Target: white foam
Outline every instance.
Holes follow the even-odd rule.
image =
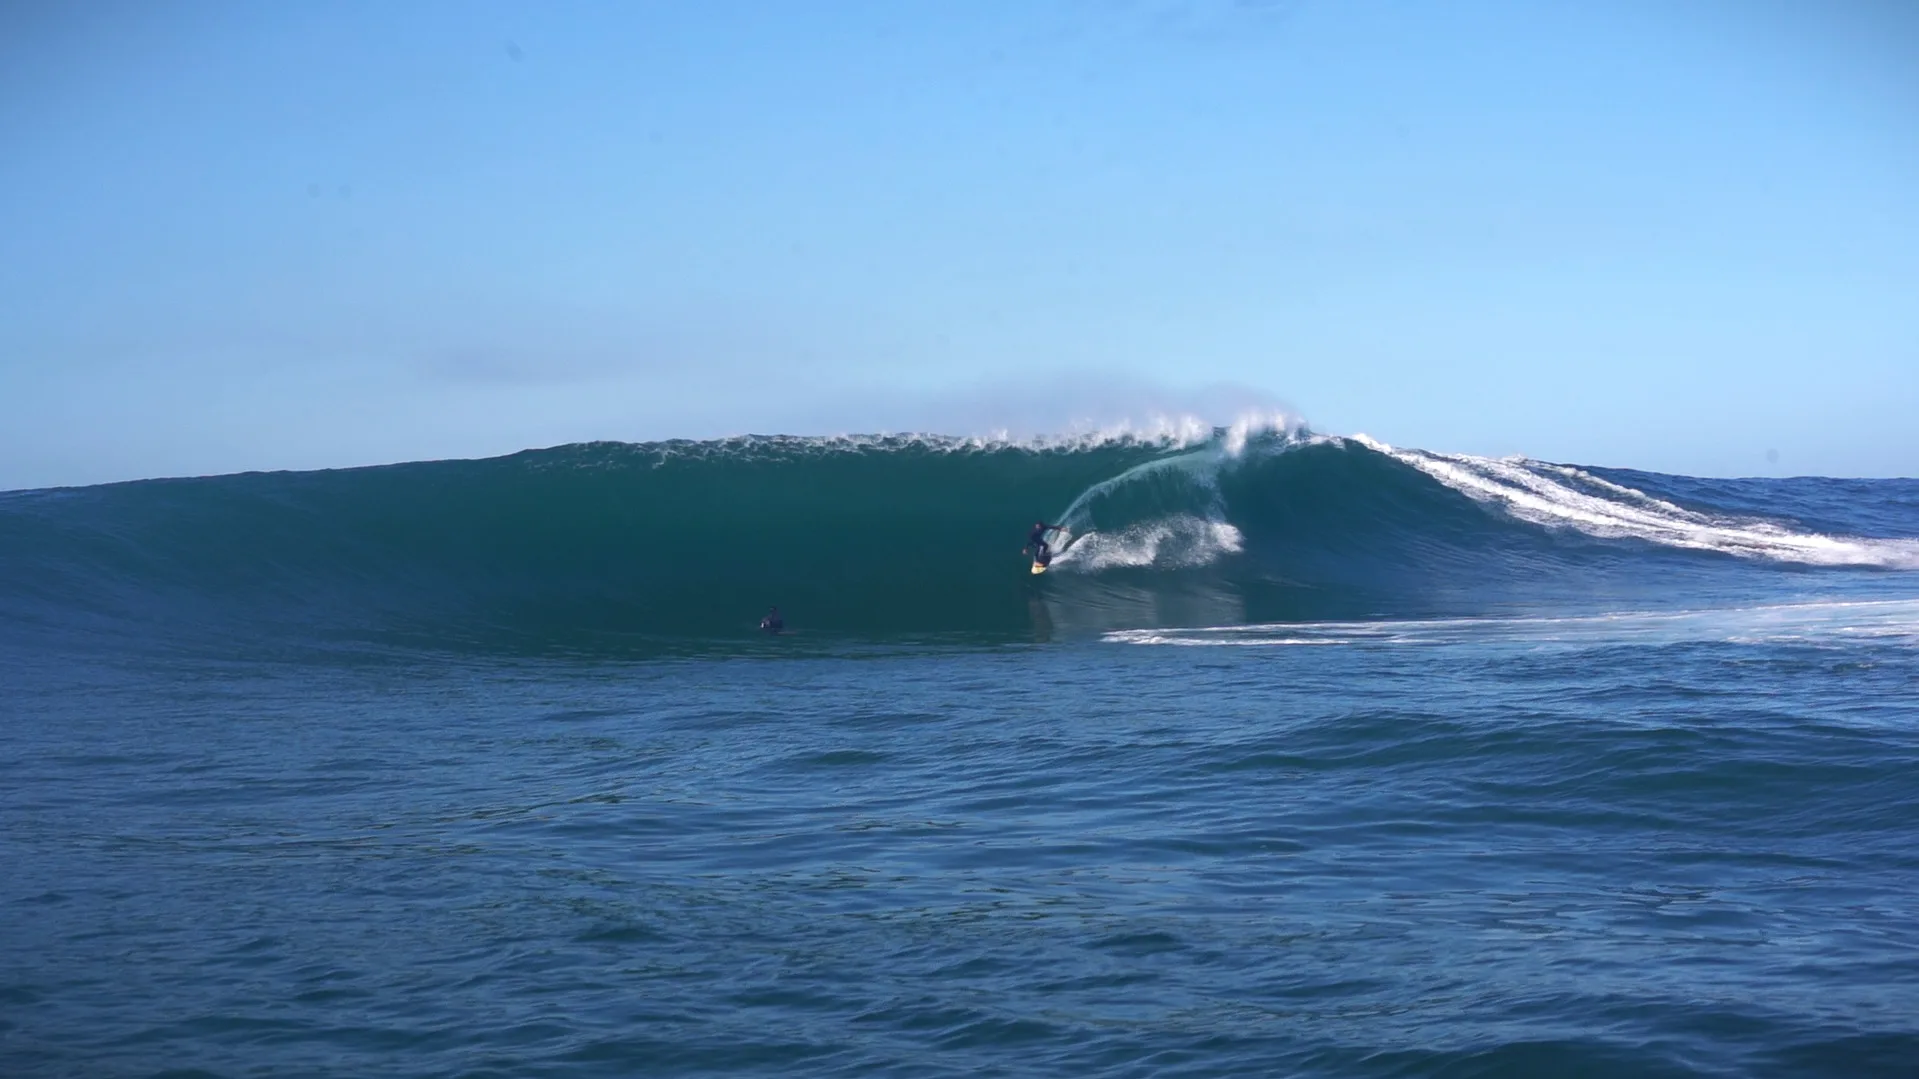
[[[1291,637],[1255,637],[1226,639],[1202,637],[1179,633],[1163,633],[1143,631],[1116,631],[1104,635],[1103,639],[1111,643],[1181,647],[1227,647],[1320,646],[1348,644],[1350,640],[1335,638]]]
[[[1280,434],[1290,446],[1309,436],[1283,413],[1243,415],[1224,435],[1188,452],[1145,462],[1085,489],[1061,515],[1060,521],[1079,534],[1055,559],[1053,564],[1069,571],[1094,573],[1115,568],[1154,567],[1164,569],[1196,568],[1243,549],[1243,535],[1228,521],[1219,490],[1220,472],[1241,459],[1252,439],[1264,434]],[[1188,507],[1127,525],[1115,532],[1102,532],[1092,526],[1095,505],[1104,498],[1132,485],[1171,484],[1190,498]]]
[[[1516,518],[1549,527],[1569,527],[1596,537],[1637,539],[1680,548],[1716,551],[1737,556],[1818,565],[1850,565],[1919,570],[1919,540],[1848,537],[1794,531],[1766,521],[1704,515],[1571,467],[1515,458],[1499,459],[1398,449],[1360,434],[1353,440],[1391,457],[1480,502],[1498,507]]]
[[[1110,536],[1094,531],[1078,536],[1053,562],[1054,567],[1080,572],[1095,572],[1126,567],[1191,568],[1208,564],[1224,554],[1239,552],[1244,544],[1239,530],[1227,522],[1182,514],[1132,526]]]
[[[721,457],[769,449],[792,453],[855,453],[877,450],[913,449],[936,452],[971,452],[1013,449],[1032,451],[1081,451],[1112,445],[1141,445],[1174,451],[1214,442],[1217,430],[1213,424],[1191,415],[1155,415],[1140,421],[1076,425],[1046,434],[1016,435],[1004,428],[965,435],[950,435],[914,431],[799,435],[746,434],[706,440],[681,439],[642,443],[588,443],[626,449],[665,459]],[[1297,422],[1279,413],[1258,422],[1288,424]],[[1286,426],[1262,428],[1244,422],[1250,434],[1262,429],[1287,430]],[[1236,424],[1229,433],[1243,430]],[[1241,435],[1241,446],[1249,435]]]
[[[1242,413],[1226,430],[1222,448],[1229,457],[1240,457],[1255,438],[1262,435],[1273,435],[1308,441],[1314,440],[1301,420],[1285,412],[1274,410]]]
[[[1054,432],[1020,436],[1005,428],[954,438],[914,434],[903,437],[964,448],[1019,447],[1033,449],[1088,449],[1110,444],[1146,444],[1178,449],[1210,445],[1224,432],[1218,447],[1228,456],[1237,457],[1261,435],[1310,438],[1302,419],[1280,409],[1242,411],[1229,424],[1221,425],[1191,413],[1148,413],[1145,417],[1103,422],[1090,420],[1068,424]]]

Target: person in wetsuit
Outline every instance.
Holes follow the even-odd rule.
[[[1047,534],[1064,526],[1038,521],[1034,525],[1029,534],[1026,546],[1022,549],[1022,553],[1031,552],[1035,561],[1042,566],[1050,564],[1052,553],[1046,538]]]
[[[778,609],[776,606],[769,608],[769,612],[762,620],[759,628],[766,633],[776,635],[782,633],[784,628],[784,621]]]

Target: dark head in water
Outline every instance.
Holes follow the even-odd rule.
[[[760,629],[771,634],[777,634],[782,632],[784,628],[784,622],[777,606],[769,607],[767,615],[761,620]]]

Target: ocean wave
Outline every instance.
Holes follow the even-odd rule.
[[[231,639],[331,636],[509,647],[599,647],[593,641],[751,640],[760,612],[777,603],[795,628],[824,635],[974,634],[1000,639],[1170,626],[1212,619],[1235,624],[1472,615],[1517,607],[1580,607],[1711,590],[1753,593],[1786,581],[1764,567],[1879,572],[1919,569],[1919,512],[1887,536],[1889,507],[1916,506],[1908,480],[1873,486],[1659,478],[1659,495],[1576,466],[1395,448],[1372,439],[1317,435],[1280,413],[1204,429],[1183,418],[1016,440],[896,434],[572,445],[496,458],[305,473],[252,474],[19,493],[0,498],[0,612],[14,641],[61,629]],[[1051,573],[1034,578],[1016,553],[1029,522],[1041,517],[1069,528]],[[1873,538],[1833,531],[1870,502]],[[1752,505],[1777,505],[1777,516],[1755,517]],[[1741,511],[1715,508],[1732,491]]]

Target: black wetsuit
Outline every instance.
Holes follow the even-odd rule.
[[[783,618],[775,611],[763,618],[759,628],[770,634],[778,634],[782,632],[784,627]]]
[[[1034,559],[1042,565],[1049,564],[1051,557],[1050,547],[1045,537],[1050,532],[1056,530],[1059,526],[1042,524],[1034,528],[1029,534],[1027,546],[1035,551]]]

